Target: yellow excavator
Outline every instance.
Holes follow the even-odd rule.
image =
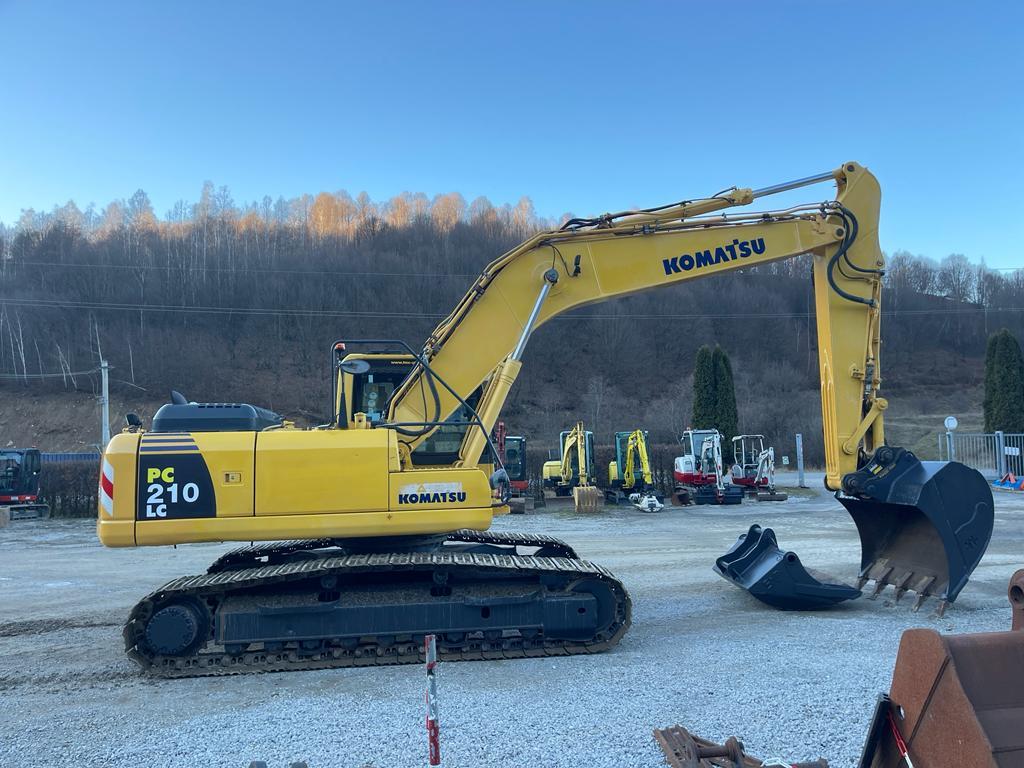
[[[631,622],[631,603],[624,585],[606,569],[578,558],[570,545],[546,536],[488,532],[494,515],[507,514],[507,480],[488,438],[520,369],[530,335],[541,323],[588,304],[810,253],[813,262],[827,484],[853,517],[862,541],[861,580],[950,601],[955,599],[987,547],[993,524],[992,494],[982,475],[958,463],[920,462],[911,452],[885,445],[879,352],[883,258],[877,240],[880,187],[868,169],[850,161],[832,171],[761,189],[738,188],[654,208],[570,220],[558,229],[538,233],[489,264],[420,349],[392,339],[338,342],[330,352],[335,381],[328,423],[302,430],[253,405],[173,402],[160,408],[147,432],[137,417],[107,444],[102,461],[98,537],[108,547],[167,546],[199,542],[256,542],[221,555],[203,575],[181,577],[161,586],[134,606],[123,629],[127,654],[154,674],[175,676],[400,663],[418,660],[424,633],[437,634],[444,659],[504,658],[598,652],[616,646]],[[759,198],[828,180],[838,187],[835,200],[753,213],[742,208]],[[490,477],[480,466],[495,463]]]
[[[616,432],[615,437],[615,457],[608,465],[608,488],[605,493],[606,500],[619,505],[624,499],[640,510],[646,512],[660,512],[665,506],[655,493],[653,474],[650,464],[648,446],[648,433],[640,428],[629,432]]]
[[[560,474],[556,493],[563,496],[562,489],[570,489],[573,496],[575,509],[579,512],[593,512],[599,510],[603,501],[603,493],[594,485],[593,440],[593,433],[586,430],[581,420],[570,430],[561,433],[560,438],[562,456],[560,466]]]

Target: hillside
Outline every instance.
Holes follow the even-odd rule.
[[[652,431],[655,442],[673,444],[689,413],[692,370],[679,366],[679,378],[672,379],[657,373],[647,380],[654,398],[640,400],[622,395],[625,384],[610,372],[604,377],[609,391],[598,402],[590,391],[577,409],[569,392],[548,392],[547,378],[564,379],[568,373],[545,366],[543,349],[537,350],[503,414],[512,431],[528,435],[533,449],[555,448],[559,429],[581,416],[597,426],[598,443],[608,444],[614,432],[642,426]],[[945,415],[956,414],[963,430],[981,430],[982,359],[945,359],[939,356],[892,375],[900,384],[885,393],[892,403],[886,416],[889,442],[912,449],[923,458],[936,458],[937,440]],[[100,409],[97,396],[83,391],[55,392],[8,385],[0,390],[0,445],[36,446],[48,451],[94,451],[99,441]],[[820,401],[816,390],[810,387],[790,393],[785,399],[765,397],[762,390],[771,384],[757,367],[749,367],[741,356],[735,360],[741,429],[769,434],[780,454],[794,455],[793,432],[802,430],[809,463],[821,463]],[[251,369],[235,371],[250,384],[238,390],[240,400],[276,408],[301,424],[312,425],[323,412],[323,397],[304,397],[304,393],[322,392],[322,381],[306,381],[286,369],[262,382]],[[113,386],[110,409],[113,432],[121,428],[126,412],[138,413],[146,423],[168,396]],[[217,400],[218,392],[193,391],[186,382],[173,381],[166,386],[183,389],[192,398]],[[594,365],[608,371],[615,363],[597,353]],[[540,332],[534,343],[540,349],[547,341]]]
[[[175,387],[192,399],[250,402],[277,410],[302,424],[321,423],[329,412],[329,348],[336,338],[399,338],[418,346],[488,261],[550,222],[535,219],[527,200],[515,208],[495,209],[483,200],[466,207],[459,196],[400,197],[382,204],[340,195],[241,209],[215,195],[163,222],[155,217],[142,192],[89,222],[67,208],[23,221],[14,231],[0,229],[0,442],[35,443],[46,449],[78,449],[98,440],[95,367],[101,354],[112,363],[111,416],[117,425],[127,409],[147,418]],[[817,358],[809,261],[803,257],[665,288],[574,311],[537,330],[526,351],[524,371],[503,414],[512,431],[528,434],[536,446],[553,445],[559,428],[582,417],[603,443],[617,430],[645,426],[656,443],[671,444],[690,422],[692,361],[699,345],[718,343],[733,357],[742,430],[768,434],[782,452],[791,453],[793,432],[804,432],[809,462],[821,461]],[[943,416],[954,412],[967,427],[980,421],[982,358],[987,334],[1004,324],[1020,334],[1024,283],[950,256],[939,264],[899,252],[889,259],[883,319],[883,391],[892,403],[890,440],[932,455]]]

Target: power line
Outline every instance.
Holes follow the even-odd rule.
[[[9,298],[0,297],[0,304],[32,308],[71,309],[91,309],[111,311],[199,314],[298,317],[347,317],[421,319],[438,319],[446,317],[448,313],[430,313],[288,308],[227,307],[176,305],[150,305],[144,304]],[[761,312],[667,314],[651,313],[565,314],[551,319],[555,320],[662,320],[727,319],[787,319],[810,318],[812,313],[806,312]],[[927,316],[1009,312],[1024,312],[1024,307],[1001,307],[997,308],[970,307],[942,309],[884,309],[882,314],[888,316]]]
[[[98,373],[100,369],[96,368],[86,371],[72,371],[56,373],[22,374],[0,374],[0,379],[7,380],[41,379],[52,378],[67,378],[77,376],[83,376]]]
[[[365,277],[455,278],[462,279],[470,279],[478,277],[479,273],[427,273],[368,271],[312,270],[247,267],[236,268],[187,266],[182,264],[162,266],[158,265],[134,265],[87,263],[41,262],[16,261],[12,260],[6,263],[24,267],[39,267],[126,270],[134,271],[147,270],[175,273],[219,273],[242,274],[254,273],[263,274],[280,274],[322,276]]]
[[[123,303],[7,298],[0,298],[0,303],[23,307],[93,309],[119,311],[197,314],[227,314],[279,316],[296,317],[343,316],[383,318],[414,318],[437,319],[446,316],[440,313],[383,312],[349,310],[326,310],[295,308],[270,309],[251,307],[233,307],[170,305],[154,305]]]
[[[166,272],[205,273],[255,274],[280,274],[322,276],[363,277],[457,278],[462,279],[472,279],[478,277],[480,273],[420,273],[396,271],[307,270],[265,267],[215,267],[188,265],[181,263],[173,265],[149,265],[57,262],[27,261],[8,259],[0,264],[23,267],[38,267],[80,269],[128,270],[133,271],[144,270]],[[986,267],[988,272],[1015,272],[1024,271],[1024,266],[1004,267]],[[980,263],[971,265],[975,267],[981,267]]]

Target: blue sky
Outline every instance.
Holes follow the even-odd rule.
[[[939,258],[956,251],[995,267],[1024,267],[1024,219],[1019,178],[1024,152],[1020,38],[1024,3],[932,2],[561,3],[557,2],[350,3],[65,3],[0,0],[2,111],[0,122],[0,222],[15,223],[22,208],[49,209],[68,200],[100,206],[144,188],[161,216],[177,199],[197,200],[204,179],[229,186],[237,202],[344,189],[382,199],[405,190],[485,195],[498,204],[529,195],[541,215],[584,214],[699,196],[734,184],[756,187],[812,174],[853,158],[869,166],[883,182],[882,246]],[[823,200],[830,192],[823,186],[796,195],[801,200]]]

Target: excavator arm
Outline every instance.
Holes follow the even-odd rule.
[[[454,467],[476,467],[487,444],[487,437],[520,371],[526,343],[534,329],[561,314],[600,301],[807,254],[812,256],[827,488],[833,490],[855,520],[862,542],[861,584],[874,578],[877,591],[892,583],[900,596],[909,589],[954,600],[986,549],[993,527],[992,493],[980,474],[957,463],[921,462],[911,452],[885,445],[884,414],[888,402],[879,395],[881,290],[885,261],[877,240],[881,190],[875,177],[861,165],[849,161],[833,171],[762,189],[732,189],[707,198],[650,209],[569,221],[559,229],[540,233],[489,264],[449,316],[434,329],[415,365],[389,401],[386,423],[423,426],[402,432],[402,466],[411,466],[410,453],[478,389],[482,393],[474,411],[477,428],[466,429]],[[825,181],[834,181],[837,191],[833,201],[747,214],[742,207],[762,197]]]
[[[564,484],[570,484],[574,481],[573,458],[574,453],[577,461],[579,483],[588,483],[586,443],[586,432],[582,422],[578,422],[566,435],[562,448],[561,467],[561,477]]]
[[[560,229],[541,233],[489,264],[454,310],[428,337],[420,361],[390,399],[385,424],[424,425],[419,429],[404,427],[400,441],[409,452],[432,434],[436,424],[452,416],[465,398],[482,385],[482,395],[476,409],[484,429],[467,429],[457,464],[470,467],[479,463],[489,433],[521,368],[524,349],[531,332],[547,321],[575,308],[661,286],[671,285],[806,254],[813,257],[828,487],[840,490],[843,476],[860,468],[884,440],[883,415],[887,402],[878,396],[880,291],[884,260],[877,239],[880,188],[873,174],[852,161],[830,172],[761,190],[735,189],[707,198],[658,208],[569,221]],[[838,189],[835,201],[759,213],[745,213],[741,207],[770,194],[833,179]]]

